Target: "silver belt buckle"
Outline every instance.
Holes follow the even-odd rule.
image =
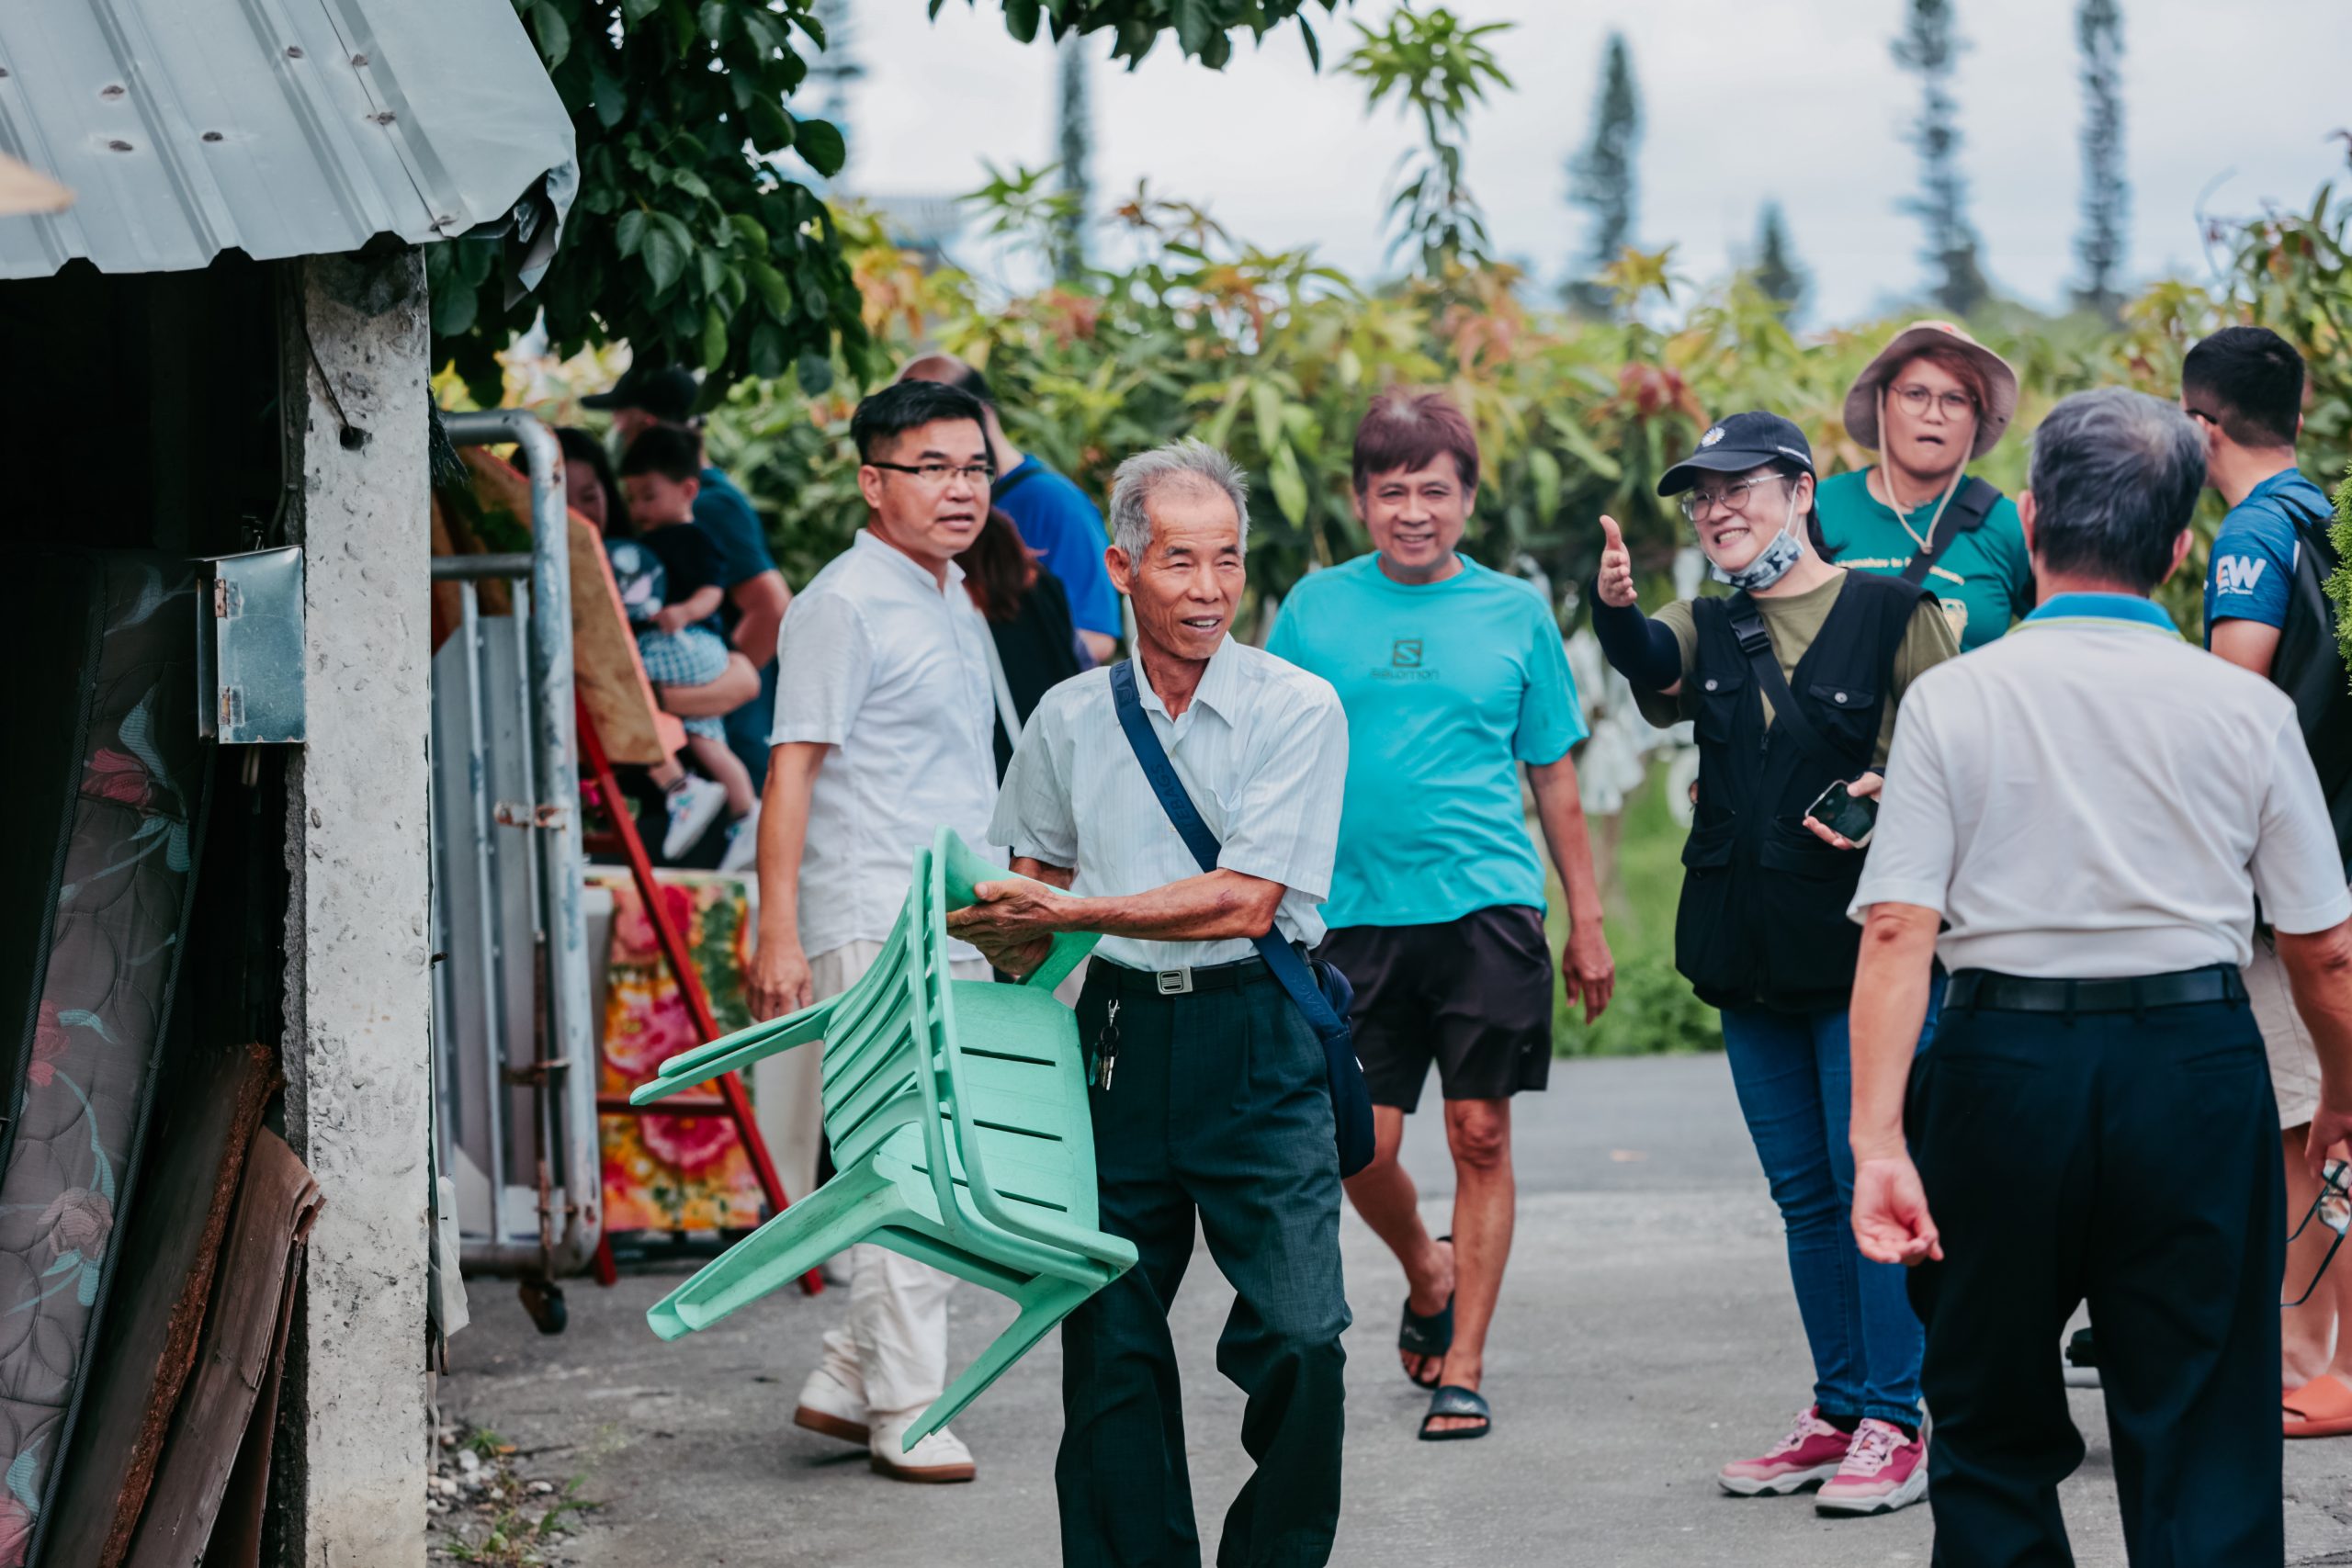
[[[1156,976],[1158,993],[1164,996],[1192,993],[1194,989],[1191,965],[1158,971]]]

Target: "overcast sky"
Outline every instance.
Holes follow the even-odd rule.
[[[1636,237],[1650,247],[1672,241],[1686,274],[1719,277],[1753,244],[1758,204],[1777,197],[1815,288],[1807,318],[1815,324],[1861,318],[1919,288],[1920,226],[1894,207],[1917,185],[1917,159],[1901,134],[1917,101],[1916,83],[1891,64],[1887,46],[1906,7],[1894,0],[1453,0],[1459,16],[1517,23],[1493,41],[1516,85],[1473,118],[1467,174],[1501,253],[1556,283],[1584,243],[1579,213],[1566,204],[1563,162],[1588,135],[1605,33],[1627,34],[1644,104]],[[1327,69],[1312,73],[1294,26],[1213,73],[1163,48],[1132,75],[1099,57],[1092,81],[1098,207],[1148,179],[1156,192],[1204,204],[1232,233],[1272,249],[1306,245],[1360,276],[1382,269],[1384,195],[1410,133],[1393,108],[1367,117],[1358,83],[1331,68],[1355,38],[1345,9],[1318,27]],[[2352,125],[2352,101],[2337,86],[2352,57],[2352,2],[2336,0],[2124,0],[2132,277],[2209,276],[2196,213],[2245,214],[2274,203],[2306,207],[2321,181],[2345,173],[2343,148],[2328,133]],[[981,163],[1043,164],[1055,156],[1054,54],[1006,36],[1000,0],[951,0],[928,26],[917,0],[853,0],[854,53],[868,73],[851,97],[851,189],[889,195],[954,195],[981,183]],[[2003,292],[2042,306],[2058,302],[2074,274],[2081,105],[2070,0],[1957,0],[1962,32],[1972,43],[1958,73],[1965,171],[1987,271]],[[959,252],[1019,281],[1022,262],[987,256]],[[1393,0],[1357,0],[1354,15],[1384,17]]]

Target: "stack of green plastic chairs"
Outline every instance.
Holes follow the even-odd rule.
[[[823,1120],[838,1174],[695,1275],[648,1312],[650,1325],[665,1341],[709,1325],[858,1241],[876,1243],[1005,1295],[1020,1308],[1015,1320],[907,1431],[908,1445],[947,1423],[1069,1313],[1136,1261],[1133,1244],[1099,1230],[1094,1156],[1085,1076],[1074,1015],[1050,994],[1096,943],[1093,935],[1058,935],[1048,961],[1021,987],[951,977],[944,911],[972,903],[974,883],[1006,876],[945,829],[916,859],[909,898],[876,964],[844,994],[670,1058],[631,1100],[642,1105],[821,1038]]]

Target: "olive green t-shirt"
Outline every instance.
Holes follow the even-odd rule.
[[[1921,599],[1895,654],[1873,758],[1874,766],[1883,767],[1891,745],[1901,695],[1919,674],[1960,652],[1951,625],[1934,599]],[[1826,620],[1848,578],[1842,570],[1833,580],[1801,594],[1755,598],[1783,677],[1790,677]],[[1675,696],[1635,688],[1636,703],[1646,719],[1662,728],[1696,716],[1700,704],[1688,681],[1697,655],[1697,628],[1690,603],[1683,600],[1664,607],[1654,619],[1670,628],[1680,649],[1684,683]],[[1771,704],[1759,694],[1768,727],[1771,720]]]

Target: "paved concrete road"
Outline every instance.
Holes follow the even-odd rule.
[[[1883,1520],[1825,1521],[1804,1499],[1727,1499],[1711,1480],[1717,1463],[1770,1444],[1811,1383],[1775,1220],[1718,1058],[1560,1063],[1550,1094],[1521,1100],[1517,1136],[1523,1187],[1517,1249],[1488,1359],[1497,1431],[1480,1442],[1425,1446],[1413,1438],[1426,1397],[1402,1379],[1391,1348],[1401,1287],[1381,1246],[1351,1213],[1342,1233],[1358,1325],[1351,1331],[1346,1510],[1333,1562],[1346,1568],[1584,1564],[1780,1565],[1926,1563],[1931,1529],[1925,1506]],[[571,1328],[558,1338],[537,1337],[502,1286],[474,1288],[474,1325],[453,1342],[444,1409],[523,1443],[526,1473],[560,1479],[584,1470],[605,1506],[568,1551],[590,1568],[725,1563],[936,1568],[1057,1562],[1051,1462],[1059,1431],[1057,1347],[1048,1340],[956,1423],[982,1467],[974,1486],[915,1488],[871,1475],[859,1451],[792,1427],[790,1400],[846,1292],[772,1298],[674,1346],[653,1341],[640,1314],[673,1281],[667,1276],[571,1289]],[[1231,1295],[1202,1252],[1175,1312],[1197,1505],[1207,1540],[1244,1476],[1238,1394],[1215,1372],[1213,1346]],[[2287,1519],[2290,1564],[2352,1563],[2352,1440],[2289,1445]],[[2074,1410],[2091,1451],[2064,1496],[2079,1562],[2123,1563],[2098,1395],[2076,1393]],[[1009,1315],[995,1298],[967,1288],[956,1296],[954,1359],[961,1365]],[[1445,1160],[1433,1117],[1417,1117],[1408,1155],[1442,1219]]]

